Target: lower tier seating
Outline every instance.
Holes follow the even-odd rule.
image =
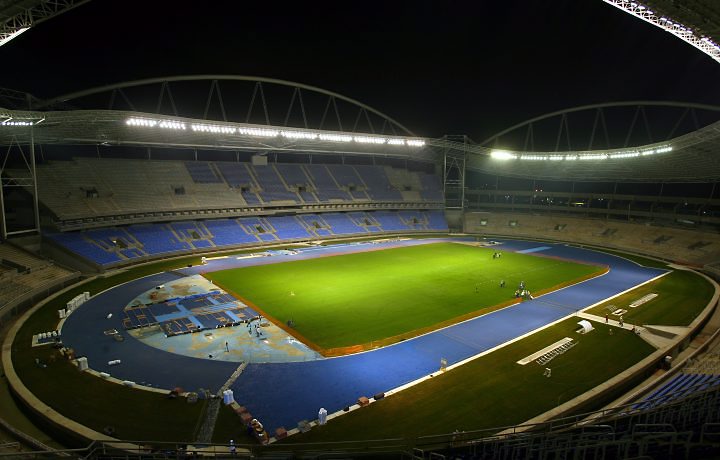
[[[448,232],[448,225],[442,210],[423,211],[391,211],[309,214],[290,216],[249,217],[232,219],[221,219],[153,224],[146,224],[62,233],[47,233],[46,237],[68,250],[100,266],[111,266],[150,256],[246,245],[315,239],[338,236],[352,236],[404,232]]]

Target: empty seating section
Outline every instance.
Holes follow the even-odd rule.
[[[277,238],[274,233],[275,231],[271,224],[269,224],[264,218],[240,218],[240,223],[244,230],[249,234],[255,235],[260,241],[275,241]]]
[[[73,273],[48,261],[16,247],[8,243],[0,243],[0,266],[3,270],[0,274],[0,308],[40,288],[46,288],[50,285],[72,277]]]
[[[358,225],[346,214],[342,213],[327,213],[322,215],[323,219],[330,227],[334,235],[350,235],[366,233],[365,228]]]
[[[148,253],[157,254],[181,251],[191,249],[190,245],[185,242],[178,241],[174,234],[166,226],[160,225],[137,225],[132,227],[132,233],[135,237],[142,245],[144,250]]]
[[[312,192],[313,187],[310,180],[301,165],[293,164],[283,164],[279,163],[275,165],[275,167],[278,173],[282,178],[287,186],[292,190],[297,191],[298,195],[304,203],[317,203],[318,201],[317,197]]]
[[[309,239],[312,235],[307,231],[306,227],[301,224],[297,218],[275,218],[272,220],[275,231],[275,235],[282,240]]]
[[[185,166],[193,181],[200,184],[209,183],[219,183],[223,182],[209,163],[205,162],[196,161],[194,162],[185,162]]]
[[[239,221],[234,219],[221,219],[219,220],[205,221],[204,225],[213,236],[212,240],[216,246],[229,246],[254,243],[258,243],[258,239],[253,235],[246,233],[240,225]]]
[[[368,231],[381,231],[381,224],[373,217],[373,213],[361,212],[352,212],[347,215],[352,219],[355,224],[364,228]]]
[[[254,166],[253,169],[261,190],[259,193],[265,203],[269,203],[274,201],[289,202],[292,204],[299,202],[299,198],[296,193],[289,191],[278,174],[273,166],[269,164],[266,166]]]
[[[366,186],[357,174],[356,170],[353,166],[345,165],[329,165],[326,167],[342,190],[347,190],[353,200],[368,200],[368,196],[365,190]]]
[[[534,238],[570,241],[581,244],[592,244],[651,256],[684,264],[703,265],[720,261],[720,235],[714,232],[665,226],[647,225],[643,222],[637,223],[621,221],[547,214],[526,214],[514,212],[472,212],[464,214],[464,232],[509,236],[520,238]],[[709,244],[691,250],[692,243],[699,240]],[[658,240],[659,233],[664,236],[663,240]]]
[[[306,165],[305,167],[315,186],[315,193],[320,201],[337,201],[341,200],[346,201],[351,201],[351,198],[348,192],[340,189],[325,165]]]
[[[255,192],[259,187],[253,179],[248,169],[244,163],[231,163],[217,162],[217,166],[228,185],[233,188],[240,189],[243,197],[249,205],[257,205],[262,203]]]
[[[375,166],[359,165],[354,167],[367,188],[367,192],[372,200],[381,201],[403,201],[402,193],[394,187],[390,182],[384,168]]]
[[[403,231],[408,229],[407,225],[403,222],[398,213],[394,212],[386,211],[378,211],[373,214],[376,218],[384,231]]]
[[[446,232],[450,230],[443,210],[430,210],[425,212],[428,220],[428,230],[433,230]]]
[[[435,175],[384,166],[358,165],[287,164],[271,163],[266,166],[254,166],[248,163],[228,162],[111,159],[82,157],[66,161],[50,161],[39,166],[37,170],[40,200],[61,221],[72,221],[73,225],[86,218],[191,210],[196,211],[244,207],[384,201],[413,203],[427,201],[440,204],[443,200],[439,178]],[[24,171],[9,169],[6,174],[13,177],[23,177]]]
[[[331,233],[329,230],[329,225],[321,216],[313,214],[305,214],[296,216],[296,220],[306,229],[308,233],[315,237],[319,236],[330,235]]]
[[[191,240],[206,240],[210,239],[212,235],[209,232],[206,227],[199,225],[193,221],[184,221],[182,222],[174,222],[169,225],[179,238],[184,241]]]
[[[161,224],[141,224],[118,228],[93,229],[85,231],[47,234],[48,238],[69,250],[100,265],[109,265],[141,257],[206,248],[219,248],[246,245],[256,245],[260,243],[313,239],[326,236],[372,234],[381,234],[391,232],[426,231],[448,231],[447,224],[442,211],[368,211],[366,212],[307,214],[284,216],[252,217],[198,221],[186,221]]]
[[[444,200],[440,181],[437,175],[431,174],[419,174],[419,176],[421,187],[420,194],[422,199],[427,201],[440,202]]]
[[[101,247],[91,239],[86,237],[81,233],[69,233],[65,234],[48,234],[47,237],[74,253],[78,254],[86,259],[91,260],[101,265],[111,264],[109,263],[119,262],[123,260],[117,252],[109,252]]]
[[[641,410],[648,409],[676,400],[683,398],[691,394],[705,390],[720,385],[720,375],[708,374],[702,374],[682,373],[677,375],[660,387],[648,395],[641,401],[633,406],[633,409],[637,409]]]

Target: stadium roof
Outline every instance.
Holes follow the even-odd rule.
[[[4,45],[21,34],[38,24],[42,22],[65,12],[73,8],[88,2],[90,0],[0,0],[0,46]]]
[[[716,0],[646,0],[644,3],[666,16],[671,17],[699,32],[700,35],[706,35],[712,37],[716,43],[720,43],[720,3]]]

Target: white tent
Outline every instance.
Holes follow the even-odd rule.
[[[582,320],[577,323],[580,327],[580,328],[577,332],[582,334],[586,334],[594,329],[592,325],[589,321],[585,320]]]

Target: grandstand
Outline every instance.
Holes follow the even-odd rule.
[[[158,260],[195,264],[200,256],[228,258],[227,266],[243,258],[278,257],[271,249],[297,245],[310,249],[324,240],[383,243],[388,237],[441,236],[455,230],[472,236],[472,244],[492,245],[495,238],[559,242],[619,250],[698,267],[710,267],[720,260],[720,238],[714,228],[713,200],[694,199],[666,193],[661,196],[626,195],[616,184],[598,192],[580,178],[570,185],[550,186],[552,192],[539,192],[538,180],[551,185],[555,179],[523,165],[511,175],[475,146],[426,139],[421,150],[396,152],[391,142],[409,147],[411,139],[384,135],[382,147],[355,144],[356,152],[340,154],[334,144],[298,145],[292,154],[271,154],[255,145],[233,155],[223,152],[159,155],[140,160],[120,145],[112,148],[113,153],[104,157],[83,154],[82,148],[72,148],[73,154],[43,161],[36,169],[38,209],[43,241],[26,237],[35,252],[58,261],[52,264],[38,255],[24,264],[17,254],[1,274],[11,298],[28,270],[12,270],[26,265],[36,277],[25,284],[29,289],[41,286],[63,286],[76,273],[60,264],[92,274],[124,269]],[[718,391],[716,373],[696,369],[663,377],[668,383],[657,382],[615,412],[598,435],[597,428],[577,428],[576,421],[552,422],[549,432],[545,421],[573,412],[572,407],[539,415],[543,422],[527,427],[529,434],[510,436],[486,432],[414,440],[416,449],[441,453],[453,449],[485,457],[529,448],[539,452],[560,452],[557,444],[593,442],[592,452],[630,452],[639,442],[630,426],[646,423],[652,413],[665,412],[678,403]],[[133,340],[159,333],[166,342],[156,341],[153,346],[175,347],[184,340],[196,347],[212,342],[217,331],[237,329],[239,335],[255,337],[249,324],[260,316],[253,304],[216,291],[197,293],[186,285],[181,296],[157,299],[137,297],[122,310],[100,316],[115,325],[108,333],[129,345],[123,334],[132,334]],[[113,113],[119,125],[129,121],[169,126],[195,123],[190,118],[171,121],[160,115]],[[5,170],[6,177],[17,182],[20,195],[33,198],[35,184],[27,179],[27,171],[18,163]],[[703,326],[699,321],[686,331],[688,338],[654,338],[672,356],[681,356],[683,347]],[[618,387],[632,389],[627,382],[645,375],[652,364],[639,364],[634,373],[615,377]],[[460,184],[446,166],[459,154],[469,157]],[[177,270],[130,283],[162,283],[186,276]],[[52,147],[53,122],[44,133],[38,126],[35,139]],[[130,125],[121,129],[128,140],[147,127]],[[551,247],[508,242],[540,253]],[[676,438],[672,445],[697,442],[696,437]],[[239,130],[252,128],[217,124],[215,129]],[[275,321],[292,334],[292,320]],[[406,453],[413,449],[402,443],[391,448]],[[147,131],[141,142],[153,142],[154,132]],[[65,111],[49,112],[61,123]],[[601,400],[606,390],[597,390],[597,395],[583,397]],[[249,254],[236,258],[226,255],[240,250]],[[495,188],[480,188],[485,182],[496,182]],[[663,330],[642,326],[651,335]],[[243,394],[242,385],[226,384]],[[218,370],[205,369],[208,377]],[[251,370],[244,379],[256,378]],[[438,165],[439,151],[445,167]],[[458,207],[458,187],[463,196]]]
[[[34,213],[3,210],[0,249],[0,324],[13,323],[25,309],[39,309],[13,326],[12,338],[3,347],[3,362],[19,400],[48,419],[61,441],[75,445],[93,441],[81,454],[100,458],[112,452],[154,458],[149,448],[117,443],[113,439],[129,439],[106,422],[101,435],[92,417],[66,423],[47,394],[32,395],[22,380],[70,382],[94,398],[95,385],[79,373],[51,374],[56,357],[45,347],[29,347],[27,324],[57,328],[60,307],[90,284],[95,301],[82,328],[75,325],[103,354],[115,353],[106,336],[148,354],[160,377],[170,381],[181,367],[202,406],[164,407],[160,417],[196,410],[195,418],[172,420],[183,427],[162,439],[147,439],[154,449],[184,452],[171,436],[190,435],[181,444],[210,445],[225,435],[223,422],[251,419],[247,406],[222,414],[219,399],[208,399],[207,387],[232,388],[262,415],[261,394],[276,391],[268,387],[242,392],[274,372],[248,363],[265,363],[269,343],[296,353],[293,319],[264,318],[252,303],[214,286],[198,294],[186,275],[203,273],[206,258],[226,268],[253,258],[292,260],[296,254],[281,249],[301,247],[324,257],[349,248],[380,250],[406,240],[464,235],[454,241],[473,246],[501,246],[552,258],[577,253],[592,259],[594,250],[621,250],[625,257],[658,267],[642,284],[653,282],[660,271],[673,270],[664,262],[689,266],[720,280],[720,171],[714,158],[720,144],[718,120],[657,141],[594,149],[582,147],[559,149],[562,127],[554,150],[531,145],[505,142],[507,130],[478,145],[464,137],[422,138],[386,115],[342,95],[304,85],[263,78],[212,76],[204,117],[133,99],[157,85],[161,102],[171,83],[207,83],[203,77],[179,77],[123,83],[43,100],[26,95],[17,106],[0,107],[0,143],[5,149],[0,192]],[[720,372],[717,343],[720,332],[717,285],[714,296],[690,324],[636,325],[658,345],[641,361],[565,403],[560,389],[555,406],[518,426],[461,431],[447,424],[447,434],[343,443],[319,430],[306,433],[320,421],[301,420],[297,428],[274,427],[271,446],[245,445],[247,457],[321,457],[329,444],[302,445],[304,439],[331,442],[339,457],[384,455],[405,458],[538,458],[711,457],[720,452]],[[337,126],[298,124],[273,125],[266,121],[226,113],[220,94],[220,84],[280,85],[295,95],[326,97],[319,106],[336,107]],[[481,355],[463,356],[467,349],[480,350],[481,334],[467,335],[449,327],[467,328],[470,316],[443,323],[441,331],[419,331],[426,343],[391,336],[369,348],[397,342],[376,378],[407,357],[438,352],[443,339],[452,342],[451,351],[464,359],[450,365],[456,369]],[[247,348],[239,361],[223,360],[213,348],[207,359],[186,360],[168,351],[187,343],[200,350],[216,341],[229,357],[228,330],[239,329],[246,340],[254,340],[252,325],[274,331]],[[122,367],[108,368],[100,356],[91,375],[117,384],[120,404],[156,408],[157,401],[135,404],[136,393],[166,394],[155,382],[124,380]],[[447,360],[433,357],[433,368],[397,381],[392,393],[445,375]],[[385,388],[379,388],[337,412],[349,419],[386,397]],[[371,352],[352,355],[359,368],[326,367],[352,384],[363,379],[353,374],[373,359]],[[291,364],[298,383],[318,377],[301,361],[315,359],[308,353]],[[344,129],[336,104],[349,104],[357,113],[353,130]],[[534,304],[558,314],[581,315],[575,307],[546,300]],[[644,339],[616,320],[605,319],[627,343]],[[177,296],[144,298],[178,281]],[[690,103],[681,109],[718,113],[719,108]],[[163,338],[148,347],[137,338],[158,332]],[[296,293],[278,285],[280,302],[291,302]],[[221,116],[209,110],[214,92],[220,97]],[[550,114],[566,122],[576,108]],[[289,430],[301,440],[295,446],[282,440]],[[161,417],[136,422],[163,427]],[[586,254],[557,243],[593,248]],[[583,109],[602,111],[614,104],[597,104]],[[116,284],[130,289],[112,299]],[[518,127],[531,130],[540,117]],[[498,281],[481,279],[478,284],[498,286]],[[111,93],[109,106],[96,101]],[[189,396],[177,386],[170,394]],[[119,93],[128,105],[116,107]],[[359,119],[368,119],[368,125],[357,129]],[[601,412],[584,413],[608,404]],[[77,284],[82,273],[88,284]]]

